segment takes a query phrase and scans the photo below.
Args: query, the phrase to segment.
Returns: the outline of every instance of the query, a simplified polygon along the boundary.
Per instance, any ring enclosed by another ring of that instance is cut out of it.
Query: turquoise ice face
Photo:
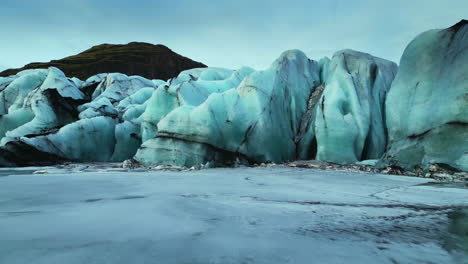
[[[4,145],[11,141],[15,141],[26,135],[40,134],[54,128],[59,127],[74,121],[73,114],[67,110],[71,109],[74,102],[84,99],[84,95],[76,85],[71,81],[57,68],[52,67],[47,70],[28,70],[18,73],[13,81],[4,89],[0,93],[0,123],[2,123],[0,130],[0,145]]]
[[[299,50],[284,52],[267,70],[254,72],[248,68],[242,68],[231,73],[226,80],[211,80],[214,71],[210,69],[204,70],[198,79],[194,75],[192,80],[165,87],[159,87],[148,106],[148,110],[156,108],[155,104],[159,102],[166,106],[149,114],[158,113],[151,127],[157,131],[157,137],[145,141],[135,157],[146,164],[167,164],[191,166],[212,161],[219,162],[237,158],[260,162],[292,160],[296,158],[296,144],[294,140],[299,127],[301,118],[307,109],[307,102],[312,90],[320,84],[319,67],[317,62],[310,60]],[[164,102],[176,102],[169,98],[177,98],[177,103],[164,104]],[[199,158],[193,159],[193,154]],[[194,154],[193,148],[198,149]],[[205,94],[205,98],[199,98]],[[165,97],[169,99],[160,100]],[[170,110],[174,106],[178,107]],[[157,121],[157,126],[153,125]]]
[[[456,25],[450,28],[442,30],[431,30],[423,33],[413,40],[406,49],[402,57],[399,71],[387,97],[386,106],[386,117],[390,143],[388,151],[383,160],[387,163],[394,163],[411,170],[417,165],[427,166],[432,163],[445,163],[453,167],[468,171],[468,165],[468,69],[468,21],[462,21]]]
[[[82,81],[76,78],[69,79],[58,69],[24,71],[13,77],[0,79],[3,94],[2,107],[6,113],[0,118],[2,125],[0,132],[3,144],[13,141],[31,146],[40,151],[54,154],[63,158],[84,161],[120,161],[133,157],[137,151],[136,159],[147,165],[166,164],[190,166],[204,164],[225,165],[240,160],[244,162],[280,162],[289,160],[318,158],[339,163],[353,162],[365,158],[374,158],[380,155],[385,146],[385,136],[381,109],[384,95],[394,75],[395,64],[362,53],[347,50],[336,53],[332,59],[325,58],[318,62],[311,60],[300,50],[285,51],[267,70],[259,71],[246,67],[235,70],[216,68],[206,68],[187,70],[167,82],[159,80],[148,80],[138,76],[128,76],[119,73],[99,74]]]
[[[380,158],[385,148],[386,140],[382,110],[385,95],[394,77],[397,67],[394,63],[373,57],[367,54],[347,50],[336,53],[331,61],[325,58],[319,62],[308,59],[301,51],[293,50],[284,53],[265,71],[240,70],[232,73],[243,78],[229,78],[230,82],[200,80],[203,75],[211,75],[218,70],[209,69],[197,70],[196,74],[184,73],[167,86],[158,88],[148,104],[143,125],[143,133],[144,143],[136,155],[136,159],[147,165],[164,164],[183,166],[191,166],[209,162],[217,164],[238,159],[254,162],[280,162],[288,160],[317,158],[338,163],[354,162],[363,158]]]
[[[68,79],[59,69],[51,67],[47,70],[27,70],[9,78],[1,78],[0,83],[0,105],[3,112],[0,116],[0,138],[3,146],[12,141],[27,145],[43,152],[54,154],[62,158],[81,161],[121,161],[132,157],[141,144],[141,129],[142,115],[146,107],[146,102],[151,96],[157,85],[165,82],[158,80],[150,80],[137,76],[128,76],[117,73],[95,75],[84,81],[74,78]]]
[[[380,158],[385,150],[386,137],[383,106],[386,94],[389,89],[397,70],[397,65],[392,62],[371,56],[367,54],[350,50],[344,50],[336,53],[326,67],[324,77],[324,91],[320,99],[315,116],[315,130],[317,145],[317,159],[343,164],[356,162],[362,160]]]

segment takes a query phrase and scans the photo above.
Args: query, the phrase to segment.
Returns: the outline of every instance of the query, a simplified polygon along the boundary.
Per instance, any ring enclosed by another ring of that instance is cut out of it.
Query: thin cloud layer
[[[311,58],[318,59],[324,56],[331,56],[335,51],[346,48],[355,49],[398,62],[405,47],[416,35],[428,29],[448,27],[462,19],[468,9],[468,1],[462,0],[439,1],[434,0],[396,1],[345,0],[249,1],[181,0],[177,1],[167,0],[150,1],[110,0],[95,1],[91,0],[46,0],[38,1],[16,0],[3,0],[0,9],[0,33],[2,37],[2,51],[0,55],[0,68],[19,67],[34,61],[49,61],[78,53],[94,45],[105,43],[127,43],[133,41],[140,41],[166,45],[178,53],[211,66],[234,68],[246,65],[259,69],[265,68],[283,51],[289,49],[301,49]]]

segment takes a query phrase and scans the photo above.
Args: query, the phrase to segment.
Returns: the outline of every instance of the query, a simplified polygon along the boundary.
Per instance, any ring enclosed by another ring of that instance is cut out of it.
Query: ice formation
[[[229,81],[229,85],[214,86],[219,88],[204,98],[200,98],[191,94],[185,98],[179,94],[178,98],[183,98],[183,105],[173,110],[157,123],[157,137],[144,142],[135,158],[145,164],[158,163],[189,166],[204,164],[208,162],[219,163],[232,162],[237,158],[242,160],[259,162],[291,160],[295,158],[295,145],[294,138],[301,118],[307,107],[307,99],[311,91],[320,84],[318,63],[310,60],[300,51],[288,51],[281,55],[270,68],[264,71],[257,71],[250,74],[236,87],[240,80],[235,78],[236,82]],[[194,87],[190,83],[195,81],[175,85],[182,87],[186,86]]]
[[[393,164],[413,170],[415,166],[426,167],[433,163],[442,163],[468,172],[468,21],[464,20],[449,28],[442,30],[430,30],[420,35],[409,44],[402,57],[398,74],[391,88],[386,102],[387,124],[389,136],[389,148],[383,160],[386,164]]]
[[[418,166],[427,167],[433,163],[442,163],[458,169],[468,170],[467,139],[467,94],[468,28],[466,20],[448,29],[429,31],[417,37],[405,50],[399,70],[395,63],[364,53],[351,50],[338,51],[332,57],[314,61],[298,50],[286,51],[265,70],[255,70],[246,66],[235,70],[219,68],[200,68],[183,71],[175,78],[165,81],[114,73],[98,74],[83,81],[76,78],[68,78],[57,68],[22,71],[13,76],[0,78],[0,166],[25,165],[61,159],[80,161],[122,161],[132,157],[144,165],[211,166],[222,166],[240,163],[282,162],[300,159],[314,159],[343,164],[382,158],[379,165],[397,165],[411,170]]]
[[[141,144],[141,135],[140,131],[142,116],[148,100],[158,84],[165,83],[159,80],[148,80],[139,76],[127,76],[119,73],[101,74],[91,77],[85,81],[74,78],[69,79],[57,68],[52,67],[47,70],[27,70],[19,73],[15,76],[0,79],[0,164],[10,165],[15,164],[19,165],[40,164],[45,159],[58,159],[84,161],[121,161],[132,157]]]
[[[370,55],[349,50],[345,50],[335,54],[330,62],[326,64],[327,70],[323,83],[324,91],[318,103],[315,119],[315,132],[317,144],[317,159],[338,163],[352,163],[362,160],[380,158],[385,149],[386,139],[383,111],[385,96],[397,71],[397,67],[395,63],[374,57]]]
[[[182,92],[185,86],[196,87],[200,80],[195,76],[184,82],[158,88],[149,104],[145,114],[151,122],[147,122],[143,134],[144,141],[135,158],[144,164],[168,164],[182,166],[191,166],[203,164],[229,164],[237,161],[249,163],[262,162],[280,162],[288,160],[316,158],[339,163],[355,162],[364,158],[378,158],[383,152],[386,141],[383,122],[382,107],[385,95],[394,77],[397,67],[394,63],[373,57],[367,54],[347,50],[336,53],[332,60],[325,59],[319,62],[308,59],[301,51],[294,50],[283,53],[267,70],[250,73],[238,86],[225,87],[216,83],[215,87],[222,87],[202,99],[199,92],[195,95]],[[177,97],[171,96],[171,90],[178,90]],[[179,103],[181,97],[184,103]]]

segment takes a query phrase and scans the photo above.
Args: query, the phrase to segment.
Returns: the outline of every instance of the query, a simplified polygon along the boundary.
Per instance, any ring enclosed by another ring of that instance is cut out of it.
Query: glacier
[[[81,161],[122,161],[133,157],[144,165],[209,166],[227,166],[237,163],[249,164],[265,162],[281,162],[299,159],[317,159],[341,163],[355,162],[365,158],[378,158],[385,146],[386,140],[383,130],[382,108],[384,95],[390,86],[397,68],[396,64],[367,54],[349,50],[338,51],[331,59],[311,60],[301,50],[285,51],[267,70],[256,70],[249,67],[242,67],[236,70],[210,67],[183,71],[177,77],[167,81],[146,79],[139,76],[128,76],[118,73],[104,73],[93,76],[84,81],[74,78],[67,78],[59,69],[52,67],[47,70],[28,70],[2,80],[2,114],[1,147],[12,149],[11,144],[32,147],[40,153],[49,153],[66,160]],[[45,91],[55,91],[52,97]]]
[[[383,108],[385,97],[396,74],[398,68],[395,63],[374,57],[370,55],[349,50],[345,50],[335,54],[327,66],[328,67],[323,84],[325,88],[321,97],[317,103],[321,105],[317,109],[315,119],[315,132],[317,144],[317,159],[338,163],[352,163],[363,160],[379,159],[385,150],[386,140]]]
[[[27,165],[53,163],[59,160],[90,161],[122,161],[133,156],[141,144],[141,130],[142,116],[146,107],[146,103],[158,85],[166,82],[159,80],[149,80],[139,76],[128,76],[119,73],[99,74],[82,81],[76,78],[67,78],[58,68],[50,67],[49,69],[27,70],[19,73],[15,76],[2,79],[0,83],[2,90],[0,90],[0,137],[0,163],[5,166],[18,165]]]
[[[313,159],[340,164],[351,164],[368,160],[379,160],[377,166],[396,166],[410,170],[427,169],[435,163],[456,170],[468,171],[467,120],[468,26],[465,20],[448,29],[428,31],[415,38],[405,50],[400,65],[362,52],[347,49],[336,52],[332,57],[312,60],[299,50],[286,50],[267,69],[259,70],[248,67],[233,69],[211,67],[186,70],[170,80],[151,80],[138,76],[129,76],[119,73],[101,73],[84,80],[66,76],[57,68],[26,70],[10,77],[0,77],[0,166],[42,165],[65,160],[74,161],[120,162],[130,158],[146,166],[167,165],[186,167],[214,167]]]
[[[392,164],[412,170],[422,167],[428,167],[432,164],[443,164],[459,170],[468,171],[468,47],[468,21],[464,20],[449,28],[441,30],[432,30],[422,33],[409,44],[402,57],[398,73],[387,96],[386,106],[386,124],[389,136],[389,148],[381,161],[385,164]]]
[[[396,73],[396,64],[370,55],[349,50],[337,52],[331,60],[325,58],[319,62],[311,60],[301,51],[293,50],[283,53],[267,70],[254,72],[249,75],[236,87],[218,90],[206,97],[204,102],[187,103],[177,104],[175,99],[166,99],[161,103],[163,96],[155,94],[147,109],[148,115],[157,115],[156,121],[148,126],[148,130],[153,128],[150,139],[144,141],[135,158],[145,165],[160,164],[192,167],[202,164],[224,165],[237,162],[246,163],[279,162],[300,159],[318,159],[341,163],[353,162],[361,160],[363,151],[366,158],[379,158],[385,147],[386,140],[383,130],[382,108],[384,97]],[[344,104],[354,105],[353,113],[342,113],[331,119],[332,114],[345,108]],[[171,87],[160,90],[160,94],[167,94]],[[160,111],[154,110],[158,105],[165,105]],[[355,133],[356,126],[361,126],[361,130]],[[349,143],[349,148],[342,148],[345,143]],[[193,78],[192,83],[197,83],[199,79]],[[175,105],[179,105],[176,109],[168,112]],[[346,88],[341,87],[342,82],[347,84]],[[176,87],[185,85],[176,82]],[[183,98],[183,93],[179,93],[178,98]],[[322,119],[326,111],[327,120]],[[325,97],[329,98],[325,104]]]
[[[309,60],[301,51],[289,51],[282,54],[268,70],[251,73],[237,86],[220,93],[217,91],[207,96],[204,102],[198,105],[186,104],[175,109],[162,118],[157,125],[157,137],[144,142],[135,158],[145,164],[166,164],[182,166],[192,166],[211,162],[217,164],[221,164],[238,159],[256,162],[293,160],[295,147],[293,139],[298,126],[300,117],[306,108],[306,104],[311,88],[318,86],[320,82],[317,63]]]

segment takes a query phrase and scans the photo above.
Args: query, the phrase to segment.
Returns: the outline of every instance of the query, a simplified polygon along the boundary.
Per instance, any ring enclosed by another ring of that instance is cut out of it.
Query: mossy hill
[[[46,63],[30,63],[21,68],[15,69],[8,69],[0,73],[0,76],[6,76],[13,75],[23,70],[29,69],[46,68],[54,66],[60,69],[69,77],[77,77],[84,80],[93,75],[100,73],[120,72],[129,75],[139,75],[151,79],[160,79],[165,80],[177,76],[181,71],[193,68],[206,67],[206,65],[192,60],[176,53],[164,45],[155,45],[147,43],[136,42],[132,42],[124,45],[104,44],[95,46],[81,53],[58,60],[53,60]]]

